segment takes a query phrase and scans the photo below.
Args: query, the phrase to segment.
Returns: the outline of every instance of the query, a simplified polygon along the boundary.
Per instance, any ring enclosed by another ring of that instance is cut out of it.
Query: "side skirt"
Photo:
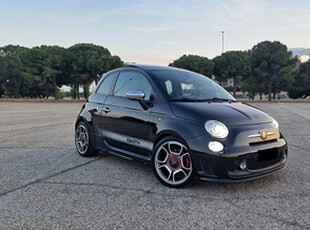
[[[147,156],[142,155],[122,149],[115,147],[111,145],[105,141],[104,142],[104,143],[106,147],[106,151],[107,151],[115,155],[131,160],[138,160],[144,162],[149,163],[151,162],[151,158]]]

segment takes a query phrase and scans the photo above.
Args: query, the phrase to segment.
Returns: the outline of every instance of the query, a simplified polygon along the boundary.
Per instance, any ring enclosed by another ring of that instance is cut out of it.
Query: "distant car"
[[[82,109],[76,121],[75,144],[79,154],[86,157],[96,154],[100,151],[104,151],[128,158],[150,163],[157,178],[165,185],[171,187],[182,187],[189,183],[193,178],[213,182],[230,182],[245,181],[261,177],[278,171],[286,166],[287,152],[287,142],[279,131],[278,122],[267,114],[255,108],[239,102],[220,86],[206,76],[177,68],[139,65],[132,66],[113,70],[105,74],[100,81],[96,89]]]

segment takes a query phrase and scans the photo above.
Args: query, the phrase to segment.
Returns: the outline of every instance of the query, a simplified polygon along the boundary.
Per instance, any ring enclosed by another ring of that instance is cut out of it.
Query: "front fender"
[[[167,136],[174,136],[179,138],[186,142],[189,139],[206,134],[206,132],[204,128],[204,125],[199,122],[192,121],[174,117],[170,116],[154,115],[153,117],[152,115],[152,120],[155,125],[155,126],[151,134],[151,141],[155,144],[163,138]]]

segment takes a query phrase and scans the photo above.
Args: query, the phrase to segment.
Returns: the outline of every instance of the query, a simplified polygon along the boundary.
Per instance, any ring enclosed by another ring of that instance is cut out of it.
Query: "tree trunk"
[[[96,75],[94,79],[95,81],[95,82],[96,87],[100,79],[99,75],[97,75],[97,77]]]
[[[77,81],[76,86],[77,99],[79,100],[80,99],[79,86],[79,81]]]
[[[233,96],[236,97],[236,78],[234,75],[233,80]]]
[[[84,97],[86,99],[88,99],[89,94],[89,90],[90,84],[86,83],[83,85]]]
[[[72,87],[71,91],[71,95],[72,99],[76,99],[76,81],[74,81]]]
[[[276,100],[276,94],[277,93],[273,92],[273,100]]]
[[[5,84],[6,83],[1,83],[1,89],[3,90],[4,94],[4,95],[8,95],[10,92],[7,88]]]
[[[272,77],[270,73],[269,77],[269,81],[268,92],[268,100],[271,101],[272,87]]]
[[[47,100],[48,98],[48,84],[47,79],[44,75],[43,77],[43,83],[45,87],[45,92],[46,96],[45,94]]]
[[[24,98],[25,97],[24,84],[25,83],[22,83],[19,88],[20,88],[20,94],[21,98]]]
[[[46,93],[45,91],[46,97],[46,99],[49,99],[48,92],[48,85],[46,83],[45,88]]]
[[[18,80],[15,79],[14,82],[16,92],[15,93],[15,98],[19,98],[20,96],[20,82],[19,84]]]
[[[53,80],[54,94],[55,100],[58,100],[59,98],[58,94],[58,90],[56,81],[56,77],[54,75]]]
[[[260,100],[262,100],[262,94],[264,93],[260,92]]]

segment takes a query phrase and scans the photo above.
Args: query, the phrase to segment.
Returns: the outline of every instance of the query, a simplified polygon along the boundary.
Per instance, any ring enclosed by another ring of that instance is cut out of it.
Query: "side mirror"
[[[143,91],[139,90],[133,90],[128,92],[127,91],[126,96],[128,99],[142,101],[145,97],[145,93]]]

